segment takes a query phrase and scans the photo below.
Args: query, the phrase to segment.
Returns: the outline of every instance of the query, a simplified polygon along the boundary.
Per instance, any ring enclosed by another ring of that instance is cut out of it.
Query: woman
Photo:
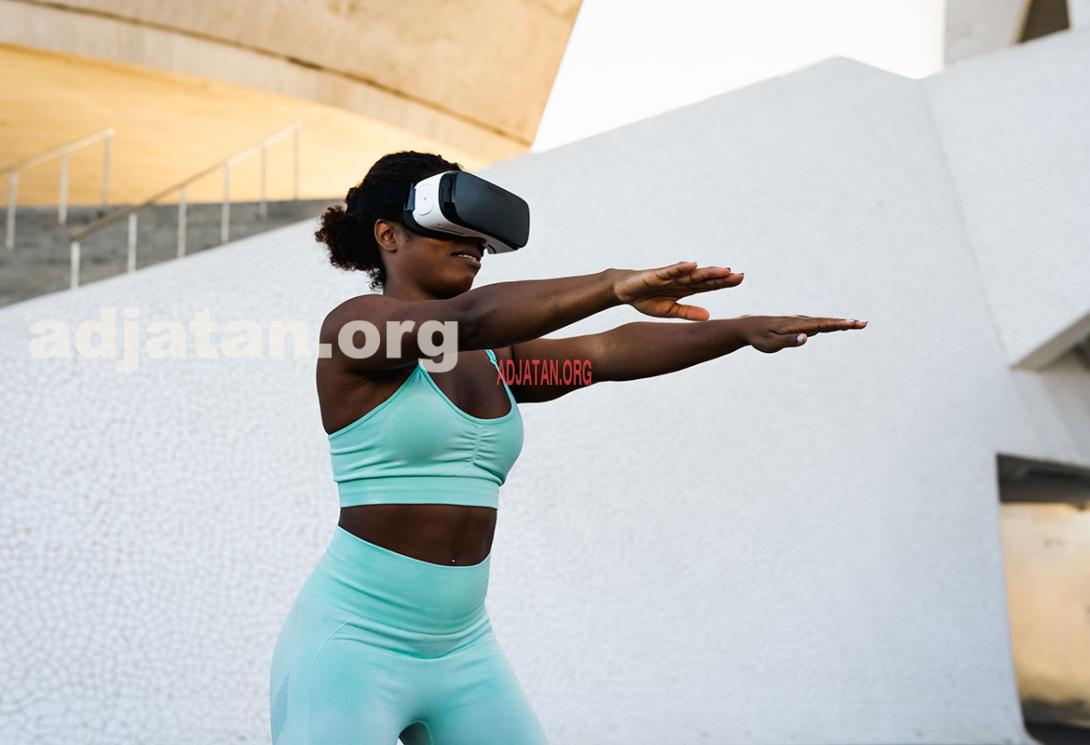
[[[542,745],[545,733],[494,635],[484,606],[499,491],[524,442],[518,403],[547,401],[594,382],[627,380],[665,374],[751,346],[765,353],[803,344],[808,334],[863,327],[864,322],[834,318],[748,316],[710,321],[706,309],[680,304],[679,298],[740,284],[743,274],[687,262],[646,270],[607,269],[590,275],[498,283],[471,290],[484,251],[480,239],[426,237],[407,230],[396,207],[348,214],[339,205],[326,210],[316,237],[327,245],[334,266],[365,271],[383,292],[351,298],[331,311],[322,326],[321,339],[333,352],[317,362],[317,383],[322,420],[329,439],[342,510],[331,543],[301,590],[280,634],[272,663],[270,709],[274,745],[393,745],[399,736],[405,745]],[[461,167],[432,154],[401,152],[381,157],[345,200],[351,203],[358,189],[419,180]],[[592,379],[564,385],[542,382],[508,386],[497,373],[501,361],[536,360],[589,362]],[[630,323],[604,333],[557,339],[539,337],[623,302],[650,316],[703,321],[690,324]],[[427,371],[420,358],[435,356],[434,339],[420,325],[427,321],[457,323],[457,365],[442,373]],[[372,324],[381,337],[376,353],[354,354],[340,331],[363,320]],[[390,322],[403,323],[400,348],[389,345]]]

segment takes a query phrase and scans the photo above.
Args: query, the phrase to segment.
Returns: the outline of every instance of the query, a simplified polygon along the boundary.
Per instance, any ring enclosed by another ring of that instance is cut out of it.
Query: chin
[[[440,297],[449,298],[459,295],[472,289],[474,277],[460,278],[443,284]]]

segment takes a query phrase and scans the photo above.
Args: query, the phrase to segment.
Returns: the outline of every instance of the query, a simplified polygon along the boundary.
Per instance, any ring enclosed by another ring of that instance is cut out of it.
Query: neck
[[[427,300],[440,299],[439,297],[417,286],[405,284],[399,282],[392,278],[388,278],[387,282],[382,291],[383,296],[391,297],[408,302],[413,302]]]

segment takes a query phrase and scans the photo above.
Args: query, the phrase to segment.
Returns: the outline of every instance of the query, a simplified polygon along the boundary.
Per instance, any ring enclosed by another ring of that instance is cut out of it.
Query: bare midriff
[[[364,540],[416,559],[442,565],[470,565],[482,562],[490,554],[498,510],[488,507],[441,504],[374,504],[341,508],[338,524],[343,529]]]

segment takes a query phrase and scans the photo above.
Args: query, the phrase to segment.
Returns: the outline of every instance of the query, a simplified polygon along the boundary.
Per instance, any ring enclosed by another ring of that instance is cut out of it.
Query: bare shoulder
[[[329,316],[347,316],[363,317],[370,315],[380,314],[391,307],[403,304],[403,301],[382,294],[368,293],[349,298],[331,310]]]
[[[373,294],[369,293],[349,298],[332,309],[326,316],[322,323],[320,335],[325,342],[336,336],[345,323],[355,320],[376,319],[389,312],[390,308],[401,301],[379,294]]]

